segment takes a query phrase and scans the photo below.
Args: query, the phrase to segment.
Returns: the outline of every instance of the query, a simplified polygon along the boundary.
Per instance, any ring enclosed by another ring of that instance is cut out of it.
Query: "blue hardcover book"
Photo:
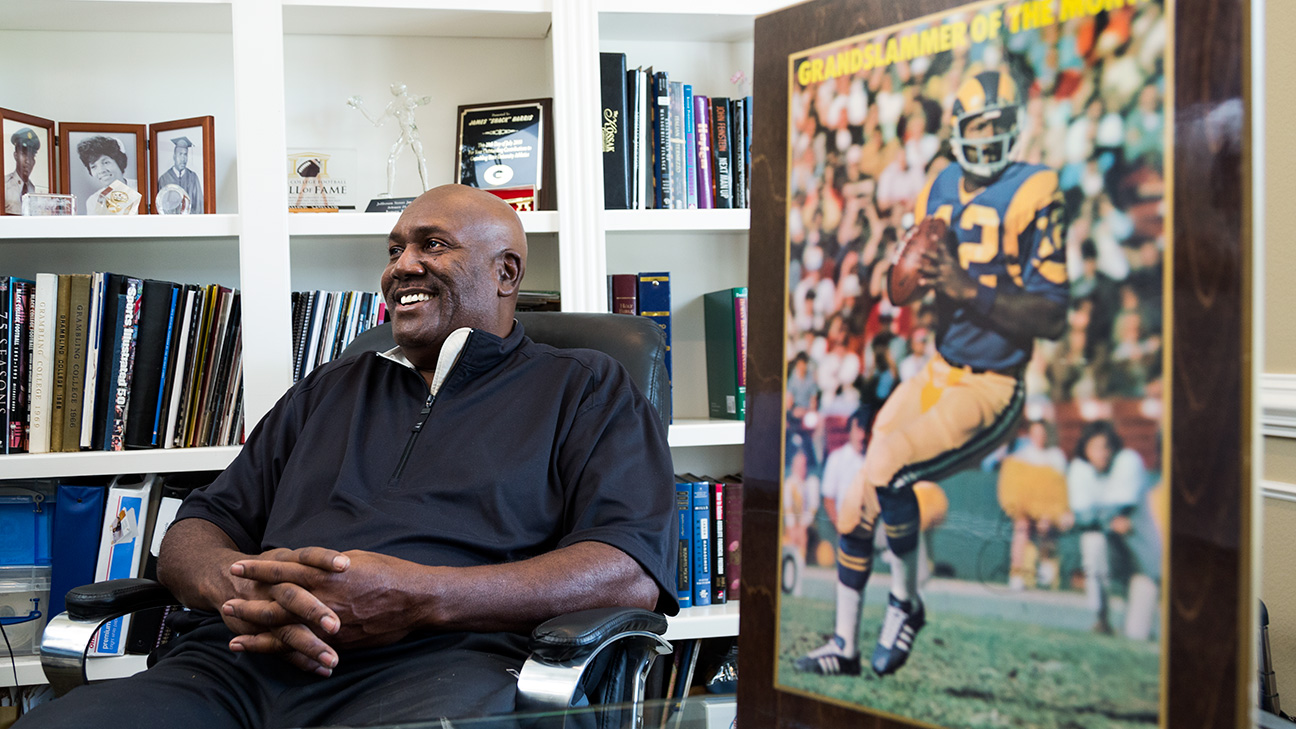
[[[698,606],[709,606],[712,602],[712,543],[710,524],[710,484],[704,480],[691,483],[693,507],[692,525],[693,541],[693,605]]]
[[[693,491],[691,483],[676,482],[676,498],[679,527],[678,533],[677,572],[676,580],[677,598],[681,608],[692,607],[692,551],[691,547],[693,530],[692,522],[693,516]]]
[[[686,208],[693,209],[698,208],[698,186],[696,130],[692,84],[683,84],[683,91],[684,102],[683,106],[685,142],[684,148],[686,188]]]
[[[665,336],[666,346],[665,363],[669,377],[672,373],[671,344],[671,311],[670,278],[669,272],[656,272],[642,273],[638,273],[638,299],[639,315],[651,318],[661,327]]]

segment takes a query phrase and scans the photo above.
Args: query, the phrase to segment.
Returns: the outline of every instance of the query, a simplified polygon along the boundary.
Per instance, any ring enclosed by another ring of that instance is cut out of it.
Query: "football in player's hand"
[[[939,218],[928,216],[908,230],[900,242],[888,274],[888,297],[894,305],[901,306],[911,303],[921,298],[929,288],[919,285],[924,255],[940,246],[944,245],[948,228],[946,222]]]

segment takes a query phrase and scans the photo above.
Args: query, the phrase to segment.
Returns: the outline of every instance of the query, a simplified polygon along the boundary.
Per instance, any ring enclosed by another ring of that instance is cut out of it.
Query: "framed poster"
[[[76,215],[145,214],[148,209],[148,185],[145,147],[147,135],[145,126],[136,124],[72,123],[59,123],[61,192],[76,195]]]
[[[149,162],[152,196],[149,203],[150,212],[157,214],[199,214],[215,212],[215,173],[214,120],[210,115],[153,124],[149,126],[151,156]]]
[[[50,193],[55,188],[54,121],[6,109],[0,109],[0,174],[5,181],[0,193],[0,213],[8,215],[21,214],[21,196],[26,193]]]
[[[465,105],[458,107],[455,162],[455,179],[458,183],[486,190],[502,198],[519,211],[555,209],[553,142],[551,98],[483,104]]]
[[[1131,727],[1247,726],[1255,643],[1250,541],[1249,267],[1242,6],[1215,0],[906,2],[817,0],[758,19],[750,288],[751,334],[739,722],[748,726]]]

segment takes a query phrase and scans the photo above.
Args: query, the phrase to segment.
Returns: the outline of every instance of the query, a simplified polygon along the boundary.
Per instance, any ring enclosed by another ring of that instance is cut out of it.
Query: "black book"
[[[741,97],[732,100],[730,117],[731,123],[731,170],[733,178],[734,208],[746,208],[750,207],[748,196],[748,184],[744,150],[747,146],[746,114],[745,110],[747,102],[745,98]]]
[[[670,129],[669,79],[667,71],[650,74],[652,81],[652,88],[650,108],[652,112],[653,176],[654,198],[654,209],[669,209],[672,196],[670,170],[671,148]]]
[[[629,117],[627,122],[628,190],[628,209],[640,209],[642,205],[640,186],[643,170],[642,156],[644,152],[641,144],[643,119],[641,102],[642,94],[641,82],[642,70],[633,69],[626,72],[626,84],[627,104]]]
[[[165,370],[170,349],[171,332],[175,322],[177,284],[149,279],[144,282],[135,352],[135,365],[131,380],[124,443],[126,448],[149,448],[158,446],[157,435],[158,408],[163,374]]]
[[[730,116],[730,99],[723,97],[711,97],[712,120],[712,147],[715,194],[715,208],[735,208],[733,192],[733,174],[732,169],[733,161]]]
[[[604,209],[620,210],[630,208],[630,166],[626,124],[628,120],[626,60],[624,53],[600,52],[602,154],[603,158]]]
[[[3,433],[3,442],[0,442],[0,453],[8,453],[8,434],[10,430],[10,423],[14,415],[11,403],[11,394],[14,390],[11,373],[13,369],[14,356],[11,343],[15,329],[12,315],[14,292],[9,278],[0,276],[0,433]]]

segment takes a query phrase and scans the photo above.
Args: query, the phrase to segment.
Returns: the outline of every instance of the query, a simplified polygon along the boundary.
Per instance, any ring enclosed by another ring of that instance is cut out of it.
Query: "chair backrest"
[[[531,340],[558,348],[583,348],[601,351],[619,361],[627,370],[632,380],[655,407],[665,427],[670,425],[672,414],[671,388],[665,365],[666,343],[660,327],[648,318],[621,314],[560,312],[516,312],[516,318]],[[374,327],[357,336],[341,355],[346,356],[368,351],[385,351],[395,346],[389,323]]]

